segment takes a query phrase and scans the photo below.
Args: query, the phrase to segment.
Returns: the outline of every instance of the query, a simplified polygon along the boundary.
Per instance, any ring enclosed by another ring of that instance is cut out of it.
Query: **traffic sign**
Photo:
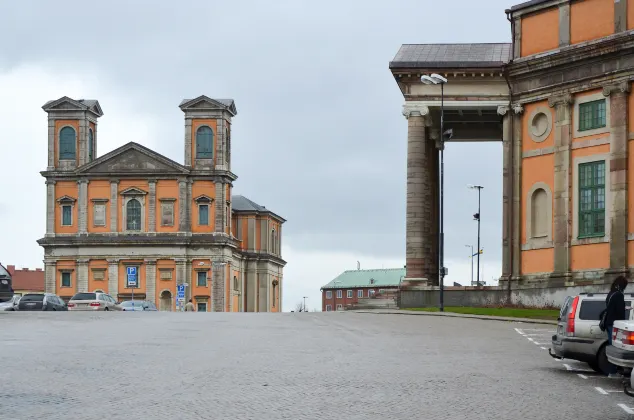
[[[137,267],[133,266],[129,266],[126,271],[127,275],[127,286],[128,288],[132,288],[137,287],[138,283],[138,272]]]
[[[177,297],[179,300],[182,299],[184,300],[185,296],[185,286],[184,284],[180,284],[178,285],[177,286]]]

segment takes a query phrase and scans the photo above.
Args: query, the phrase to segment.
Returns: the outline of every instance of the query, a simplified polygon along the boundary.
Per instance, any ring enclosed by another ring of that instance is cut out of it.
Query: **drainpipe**
[[[512,12],[507,9],[507,19],[511,24],[511,37],[512,41],[511,52],[511,58],[508,64],[503,65],[503,72],[509,91],[509,110],[511,143],[510,146],[510,162],[512,169],[509,173],[511,188],[512,191],[514,184],[514,136],[515,132],[514,127],[514,117],[512,113],[513,92],[509,77],[509,71],[508,66],[513,62],[515,47],[515,24],[512,18]],[[514,270],[514,255],[513,251],[514,235],[514,219],[519,215],[515,215],[513,210],[514,206],[513,201],[513,194],[510,198],[510,206],[511,210],[509,216],[509,246],[510,250],[509,255],[510,259],[509,264],[509,275],[507,281],[507,302],[511,303],[511,281]]]

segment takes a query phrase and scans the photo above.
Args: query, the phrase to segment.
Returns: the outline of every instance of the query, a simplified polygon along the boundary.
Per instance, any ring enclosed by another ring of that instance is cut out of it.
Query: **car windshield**
[[[96,293],[78,293],[72,297],[72,300],[96,300]]]
[[[21,302],[42,302],[44,298],[44,295],[42,294],[27,294],[21,298]]]
[[[139,307],[143,306],[143,303],[145,302],[139,301],[125,301],[121,303],[121,306],[126,307],[133,307],[131,306]]]

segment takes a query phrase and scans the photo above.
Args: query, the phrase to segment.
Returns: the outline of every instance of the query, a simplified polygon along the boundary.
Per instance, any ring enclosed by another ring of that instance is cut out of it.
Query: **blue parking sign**
[[[180,284],[178,285],[177,286],[177,299],[184,299],[185,295],[185,286],[184,284]]]
[[[128,288],[133,287],[137,287],[138,283],[138,274],[137,267],[131,266],[127,268],[127,286]]]

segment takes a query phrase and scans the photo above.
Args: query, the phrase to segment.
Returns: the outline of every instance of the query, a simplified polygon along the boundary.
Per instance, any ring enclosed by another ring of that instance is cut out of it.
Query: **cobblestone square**
[[[0,392],[0,419],[60,418],[81,419],[114,418],[227,419],[539,419],[629,419],[618,403],[629,404],[629,396],[596,392],[596,380],[604,390],[619,389],[616,381],[587,375],[585,382],[574,369],[587,369],[584,365],[555,361],[538,345],[528,339],[533,328],[546,337],[550,326],[430,316],[381,315],[350,313],[229,314],[223,313],[7,313],[0,315],[0,348],[4,363]]]

